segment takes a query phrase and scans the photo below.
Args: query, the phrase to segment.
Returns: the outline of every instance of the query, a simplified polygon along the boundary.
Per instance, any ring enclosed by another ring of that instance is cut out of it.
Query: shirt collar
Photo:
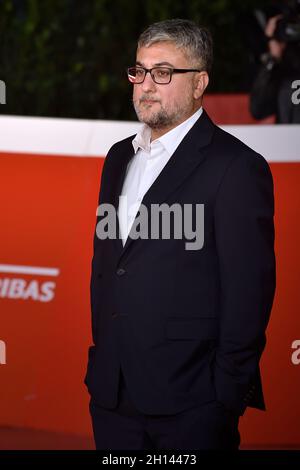
[[[135,154],[138,150],[140,148],[145,151],[150,153],[151,145],[150,141],[151,135],[151,130],[149,126],[145,124],[144,124],[141,129],[136,135],[132,142],[134,149]]]
[[[136,135],[132,142],[135,154],[139,149],[140,148],[150,154],[151,146],[152,144],[156,145],[158,143],[162,144],[167,152],[171,156],[185,136],[201,115],[203,110],[201,106],[195,113],[186,120],[159,138],[154,140],[155,141],[150,142],[151,134],[151,130],[148,125],[144,124],[142,128]]]

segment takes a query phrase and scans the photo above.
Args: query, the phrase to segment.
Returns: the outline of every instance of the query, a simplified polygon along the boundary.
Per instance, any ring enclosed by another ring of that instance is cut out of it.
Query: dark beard
[[[146,124],[152,129],[162,129],[167,128],[171,126],[176,123],[176,116],[169,116],[163,109],[151,116],[147,121],[143,120],[136,106],[134,106],[138,119],[142,122]]]

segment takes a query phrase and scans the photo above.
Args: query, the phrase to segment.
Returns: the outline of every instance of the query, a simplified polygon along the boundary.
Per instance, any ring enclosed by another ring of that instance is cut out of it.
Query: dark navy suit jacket
[[[198,250],[186,250],[187,239],[133,239],[129,236],[124,247],[120,238],[99,240],[95,231],[91,281],[91,300],[93,344],[90,348],[85,383],[94,401],[108,409],[117,406],[117,398],[120,367],[123,371],[133,403],[142,412],[149,414],[172,414],[215,399],[240,416],[247,406],[265,409],[260,376],[259,361],[265,345],[265,333],[272,306],[275,288],[274,228],[273,221],[274,205],[272,176],[266,160],[236,138],[216,126],[204,110],[201,116],[185,137],[141,201],[149,210],[152,204],[204,204],[204,246]],[[106,157],[102,173],[99,203],[108,203],[117,208],[127,164],[134,154],[131,137],[113,145]]]

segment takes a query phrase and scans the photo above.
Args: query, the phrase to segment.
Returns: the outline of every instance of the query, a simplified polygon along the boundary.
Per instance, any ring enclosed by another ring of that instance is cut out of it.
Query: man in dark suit
[[[133,103],[139,119],[145,124],[139,133],[113,145],[106,158],[103,168],[92,264],[91,293],[93,345],[89,350],[89,358],[85,382],[91,395],[90,408],[96,445],[100,449],[237,449],[240,441],[238,423],[247,406],[265,409],[258,363],[265,345],[265,333],[273,301],[275,285],[273,182],[269,166],[263,157],[229,134],[215,126],[202,107],[202,97],[208,83],[212,60],[212,41],[209,31],[188,20],[167,20],[150,26],[139,38],[135,67],[128,68],[128,78],[133,84]],[[167,226],[160,226],[155,211],[159,206]]]

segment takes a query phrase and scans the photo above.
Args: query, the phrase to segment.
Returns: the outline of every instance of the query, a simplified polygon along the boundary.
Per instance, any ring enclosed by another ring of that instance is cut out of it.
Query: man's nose
[[[143,91],[147,91],[154,90],[156,89],[156,85],[151,76],[150,72],[147,72],[145,76],[145,78],[142,84],[141,84]]]

